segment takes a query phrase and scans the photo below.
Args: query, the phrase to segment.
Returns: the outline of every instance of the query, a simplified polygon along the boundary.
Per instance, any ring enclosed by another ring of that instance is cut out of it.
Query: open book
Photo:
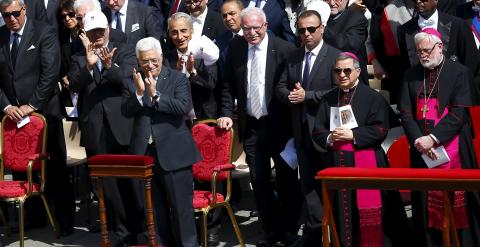
[[[435,150],[438,154],[439,155],[438,159],[434,160],[430,159],[426,154],[422,154],[421,156],[429,168],[433,168],[446,163],[450,161],[450,159],[443,145],[439,146],[440,147],[435,148]]]

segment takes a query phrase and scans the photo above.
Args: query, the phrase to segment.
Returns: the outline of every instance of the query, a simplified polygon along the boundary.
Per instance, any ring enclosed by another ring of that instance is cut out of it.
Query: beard
[[[443,56],[438,56],[432,59],[428,59],[424,60],[420,59],[420,62],[422,66],[428,69],[432,69],[438,66],[442,62],[443,58]]]

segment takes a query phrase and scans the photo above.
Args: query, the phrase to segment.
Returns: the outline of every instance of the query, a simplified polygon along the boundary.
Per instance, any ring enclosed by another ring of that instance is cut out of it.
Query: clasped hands
[[[353,132],[351,129],[339,127],[337,128],[335,128],[331,133],[331,138],[332,142],[345,141],[349,141],[353,140]]]
[[[414,141],[414,145],[418,152],[423,153],[421,154],[426,154],[430,159],[435,160],[439,158],[439,154],[437,152],[434,147],[435,143],[433,139],[430,135],[426,135],[418,138]]]
[[[94,44],[89,40],[85,33],[84,34],[83,32],[79,34],[79,38],[81,39],[83,45],[84,45],[86,52],[86,59],[87,63],[86,65],[88,70],[92,70],[93,68],[96,64],[98,59],[100,59],[102,64],[102,68],[108,69],[112,66],[112,62],[113,56],[117,48],[116,47],[111,50],[107,47],[105,47],[95,48]]]
[[[146,90],[150,97],[153,97],[156,93],[156,81],[153,77],[150,71],[147,72],[147,76],[143,79],[140,73],[135,70],[137,69],[133,69],[133,77],[136,89],[136,94],[139,96],[143,96]]]
[[[18,122],[24,118],[26,116],[30,115],[35,110],[29,105],[23,105],[19,107],[11,105],[5,109],[5,114],[12,120],[16,122]]]
[[[294,104],[298,104],[304,102],[305,98],[305,91],[301,85],[300,81],[295,84],[295,87],[290,93],[288,96],[290,103]]]

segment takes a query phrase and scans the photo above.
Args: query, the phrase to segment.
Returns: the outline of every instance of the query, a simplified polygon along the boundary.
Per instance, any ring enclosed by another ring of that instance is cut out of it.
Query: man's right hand
[[[233,125],[233,120],[229,117],[221,117],[217,119],[217,125],[219,128],[229,130]]]
[[[90,42],[90,41],[86,35],[85,33],[81,33],[79,36],[85,48],[86,54],[86,65],[88,70],[92,70],[94,66],[95,66],[98,59],[97,55],[95,53],[94,44]]]
[[[136,94],[139,96],[143,96],[145,91],[145,84],[139,71],[138,73],[134,67],[133,71],[133,79],[135,84],[136,90]]]
[[[19,122],[22,118],[23,120],[23,113],[21,109],[16,106],[10,106],[5,109],[5,114],[12,120],[16,122]]]
[[[373,59],[372,62],[373,70],[375,78],[378,78],[376,79],[380,80],[384,79],[388,77],[384,69],[380,63],[377,59]]]

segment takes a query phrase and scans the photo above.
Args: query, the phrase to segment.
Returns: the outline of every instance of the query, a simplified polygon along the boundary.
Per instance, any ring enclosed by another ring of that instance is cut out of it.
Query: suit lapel
[[[452,24],[451,20],[444,20],[446,19],[444,15],[441,13],[439,13],[438,22],[438,26],[437,28],[439,33],[442,35],[443,47],[444,55],[448,50],[449,43],[450,39],[450,36]]]
[[[20,60],[21,62],[21,59],[26,50],[33,46],[32,41],[32,34],[34,33],[32,29],[32,22],[27,20],[25,27],[22,34],[20,43],[19,44],[19,48],[17,56],[17,64]],[[34,48],[37,49],[39,48]]]
[[[414,23],[410,27],[406,29],[405,35],[407,49],[410,65],[414,66],[412,65],[418,64],[418,57],[416,53],[416,49],[414,39],[415,33],[416,35],[419,31],[418,20],[418,16],[414,19]]]
[[[125,24],[125,29],[124,29],[126,34],[130,33],[132,30],[133,21],[137,19],[136,13],[137,15],[136,7],[135,3],[132,1],[131,0],[128,4],[127,8],[127,12]]]
[[[303,85],[305,89],[309,89],[315,74],[319,72],[318,71],[327,53],[328,48],[325,42],[324,42],[315,60],[312,68],[309,75],[310,75],[307,82],[307,85]]]
[[[212,35],[211,31],[212,27],[211,26],[213,25],[212,21],[213,21],[211,17],[211,11],[209,8],[207,11],[207,16],[206,14],[205,20],[202,31],[202,35],[209,37]]]
[[[273,38],[269,36],[268,43],[267,53],[266,57],[265,76],[265,96],[267,105],[268,105],[271,99],[273,88],[273,83],[274,67],[277,66],[276,55],[277,53]]]

